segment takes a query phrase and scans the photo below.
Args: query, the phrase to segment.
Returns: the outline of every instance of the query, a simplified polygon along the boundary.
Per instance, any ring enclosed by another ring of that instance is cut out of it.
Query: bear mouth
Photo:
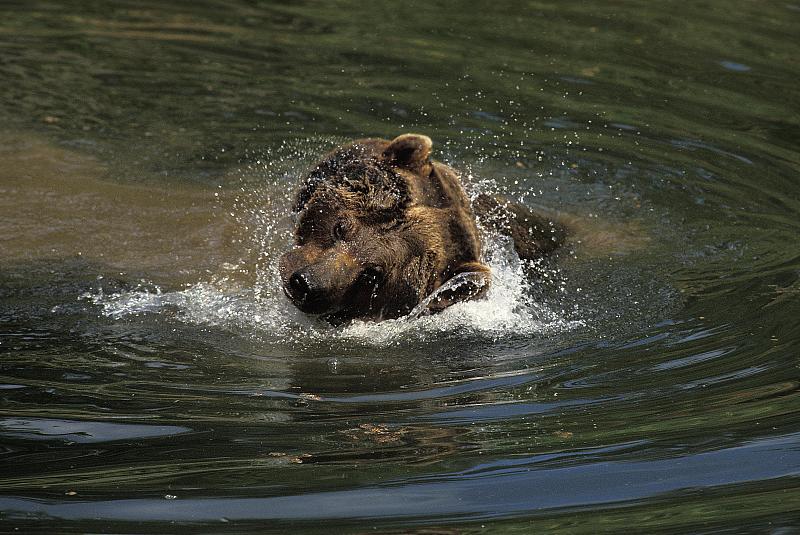
[[[323,300],[312,300],[299,298],[293,294],[291,289],[283,285],[283,292],[296,308],[306,314],[319,316],[322,320],[335,327],[344,325],[364,315],[361,313],[345,308],[339,308],[335,309],[331,304]]]

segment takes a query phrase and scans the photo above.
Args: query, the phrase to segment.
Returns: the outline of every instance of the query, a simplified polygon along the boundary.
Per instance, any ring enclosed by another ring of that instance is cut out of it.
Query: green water
[[[0,532],[100,532],[661,533],[796,533],[800,527],[800,88],[800,4],[789,2],[409,2],[7,2],[0,11]],[[290,199],[301,174],[320,154],[344,140],[368,136],[392,137],[412,130],[432,137],[436,157],[462,170],[469,191],[502,191],[538,210],[557,211],[573,225],[573,242],[540,282],[527,283],[507,242],[489,235],[486,253],[496,278],[487,300],[455,307],[436,317],[332,328],[299,314],[283,296],[276,275],[277,258],[291,243]]]

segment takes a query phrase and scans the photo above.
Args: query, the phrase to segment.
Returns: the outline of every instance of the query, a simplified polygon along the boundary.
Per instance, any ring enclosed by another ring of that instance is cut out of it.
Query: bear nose
[[[316,314],[327,312],[334,305],[331,301],[331,290],[320,282],[308,268],[304,268],[297,271],[290,276],[284,287],[284,292],[298,308],[304,312]]]
[[[306,300],[311,292],[311,290],[307,273],[297,271],[289,278],[289,285],[291,292],[291,296],[298,301],[302,302]]]

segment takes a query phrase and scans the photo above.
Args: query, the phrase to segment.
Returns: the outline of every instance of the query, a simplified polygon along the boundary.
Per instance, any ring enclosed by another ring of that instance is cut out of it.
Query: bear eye
[[[384,270],[379,266],[372,265],[365,268],[359,276],[359,282],[368,287],[372,287],[376,286],[382,282],[384,277]]]
[[[334,240],[339,241],[344,241],[347,237],[348,229],[347,224],[344,220],[340,220],[334,225],[332,233]]]

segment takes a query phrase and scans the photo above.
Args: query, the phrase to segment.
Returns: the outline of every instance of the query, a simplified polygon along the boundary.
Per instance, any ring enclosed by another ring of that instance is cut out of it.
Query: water
[[[800,522],[800,406],[797,357],[800,346],[800,100],[797,32],[800,6],[793,3],[514,3],[466,8],[434,3],[276,2],[122,2],[107,5],[5,2],[0,13],[0,530],[75,532],[207,531],[378,532],[725,532],[796,533]],[[495,278],[488,300],[458,305],[437,316],[330,327],[296,312],[277,287],[276,260],[289,242],[293,222],[287,206],[300,175],[320,153],[345,140],[371,135],[389,138],[410,130],[432,136],[436,157],[462,169],[470,192],[500,191],[571,221],[573,240],[540,280],[529,284],[507,242],[490,235],[486,250]]]

